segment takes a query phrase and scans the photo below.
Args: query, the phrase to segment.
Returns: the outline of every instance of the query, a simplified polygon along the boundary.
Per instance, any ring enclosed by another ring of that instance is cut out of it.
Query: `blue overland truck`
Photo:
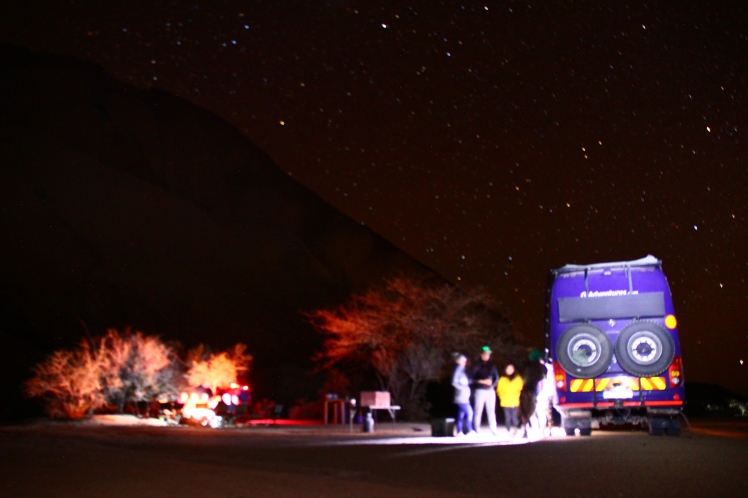
[[[632,424],[648,427],[651,435],[680,435],[680,415],[684,402],[684,380],[677,324],[671,293],[659,259],[648,256],[639,260],[585,265],[567,265],[550,272],[547,301],[546,328],[546,349],[553,363],[556,394],[554,405],[561,415],[562,425],[568,435],[587,435],[600,424]]]

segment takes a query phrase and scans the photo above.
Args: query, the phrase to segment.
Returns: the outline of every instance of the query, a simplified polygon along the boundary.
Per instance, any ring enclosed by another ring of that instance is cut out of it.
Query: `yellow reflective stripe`
[[[663,377],[652,377],[651,380],[657,390],[664,390],[666,387],[665,378]]]
[[[626,378],[626,384],[627,382],[629,388],[635,391],[637,391],[640,389],[639,382],[637,378]]]
[[[641,378],[642,389],[647,390],[664,390],[666,387],[665,377],[651,377],[649,378]]]
[[[593,388],[594,384],[594,379],[587,379],[585,383],[584,382],[583,392],[591,392]]]
[[[571,392],[578,392],[580,387],[583,382],[583,379],[573,379],[570,384],[570,388]]]
[[[599,392],[604,391],[607,386],[609,383],[610,379],[608,378],[602,378],[604,379],[599,379],[596,384],[596,391]]]

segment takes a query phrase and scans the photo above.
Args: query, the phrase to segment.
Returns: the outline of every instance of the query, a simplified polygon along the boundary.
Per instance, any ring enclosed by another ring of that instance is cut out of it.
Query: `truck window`
[[[649,293],[634,294],[619,296],[613,296],[561,298],[558,299],[559,315],[559,321],[563,323],[574,321],[646,317],[665,316],[665,306],[663,292],[651,292]]]

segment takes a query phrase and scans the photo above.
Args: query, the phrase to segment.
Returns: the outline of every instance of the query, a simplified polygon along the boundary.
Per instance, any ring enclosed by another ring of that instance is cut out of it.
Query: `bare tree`
[[[428,382],[438,380],[448,362],[450,353],[457,351],[477,351],[482,344],[489,344],[499,356],[513,356],[518,348],[508,321],[497,311],[493,299],[481,289],[466,291],[444,283],[431,283],[402,277],[386,281],[384,288],[353,296],[349,302],[333,310],[320,310],[306,314],[310,321],[325,337],[322,352],[315,357],[323,369],[343,365],[349,368],[373,368],[377,373],[384,388],[389,389],[395,400],[403,406],[404,415],[412,417],[422,416],[424,408],[423,399]]]
[[[101,372],[106,359],[96,351],[92,350],[89,344],[83,340],[79,349],[72,351],[62,350],[54,352],[45,361],[34,368],[35,375],[26,384],[27,394],[32,397],[38,397],[43,400],[47,413],[53,418],[80,418],[105,404],[106,400],[102,389]]]
[[[148,401],[165,397],[175,399],[179,386],[174,384],[178,377],[175,373],[178,367],[174,352],[158,338],[146,335],[139,331],[133,332],[128,329],[121,333],[111,328],[98,342],[97,346],[106,359],[105,367],[102,373],[104,387],[108,402],[118,405],[120,412],[124,411],[125,405],[130,402]]]
[[[122,412],[126,403],[156,399],[165,396],[177,397],[178,391],[178,361],[172,350],[157,338],[127,329],[123,334],[111,328],[103,337],[82,341],[78,349],[71,351],[56,351],[44,362],[34,368],[35,376],[26,383],[28,396],[43,398],[48,414],[53,417],[79,418],[107,404],[114,404]]]

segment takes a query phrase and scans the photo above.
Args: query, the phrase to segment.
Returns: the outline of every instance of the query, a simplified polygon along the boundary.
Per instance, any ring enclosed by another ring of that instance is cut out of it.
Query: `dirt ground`
[[[680,437],[652,437],[638,430],[595,431],[591,437],[562,437],[533,442],[490,436],[474,438],[431,438],[429,427],[422,424],[380,424],[374,434],[361,434],[360,428],[308,426],[297,427],[275,426],[217,430],[181,427],[155,427],[144,425],[106,425],[71,423],[44,423],[0,428],[0,497],[84,497],[169,496],[274,497],[385,496],[389,497],[526,496],[641,496],[746,496],[748,488],[748,422],[732,422],[696,423]]]

